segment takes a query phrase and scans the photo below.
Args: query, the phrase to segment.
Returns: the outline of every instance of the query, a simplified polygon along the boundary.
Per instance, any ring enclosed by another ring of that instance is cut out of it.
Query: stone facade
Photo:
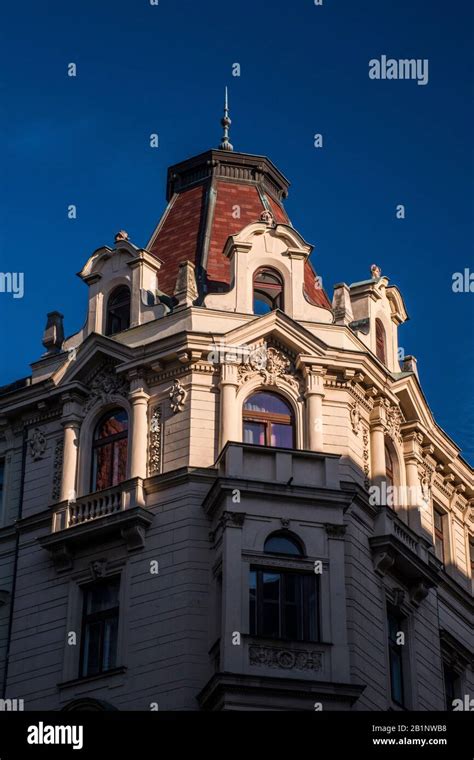
[[[177,167],[168,182],[170,205],[146,249],[138,249],[121,233],[113,246],[94,251],[80,274],[90,291],[85,329],[64,340],[60,314],[49,315],[45,354],[32,364],[32,377],[0,390],[0,459],[5,475],[0,527],[0,673],[6,698],[24,699],[26,710],[96,707],[123,710],[316,709],[330,710],[447,709],[448,678],[453,678],[452,696],[474,695],[472,668],[472,544],[474,532],[474,474],[451,439],[436,425],[420,387],[414,360],[398,362],[398,328],[408,318],[400,291],[383,276],[335,288],[332,309],[324,291],[315,297],[309,260],[311,248],[285,218],[282,203],[289,185],[267,158],[211,151],[218,168],[210,172],[207,153]],[[249,569],[317,576],[319,633],[313,640],[270,638],[250,632]],[[80,676],[84,644],[83,595],[91,583],[120,577],[115,664],[100,674]],[[123,409],[129,420],[126,479],[103,491],[90,490],[94,431],[105,411]],[[216,182],[224,185],[223,200],[203,206],[210,237],[202,236],[199,260],[168,264],[166,242],[160,259],[160,235],[174,217],[186,227],[186,194]],[[260,446],[243,442],[242,419],[245,401],[258,390],[278,394],[292,411],[294,447]],[[283,306],[260,316],[254,314],[253,277],[261,267],[277,272],[283,283]],[[400,651],[404,696],[402,707],[393,699],[387,610],[399,618],[403,640]],[[124,284],[131,294],[128,328],[106,336],[109,296]],[[271,535],[291,535],[304,546],[301,556],[267,555],[264,542]],[[243,223],[230,209],[253,192],[265,208]],[[227,281],[218,287],[205,277],[212,267],[226,272]],[[52,320],[61,343],[50,338]],[[163,289],[173,270],[176,281]]]

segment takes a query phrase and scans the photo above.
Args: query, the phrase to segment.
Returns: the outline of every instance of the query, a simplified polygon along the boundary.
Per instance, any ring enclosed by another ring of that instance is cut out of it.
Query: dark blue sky
[[[1,118],[0,151],[0,272],[25,272],[25,298],[0,293],[2,362],[0,384],[29,374],[29,362],[39,358],[46,311],[63,311],[67,335],[77,330],[85,320],[86,286],[75,276],[94,248],[112,243],[115,231],[125,228],[135,244],[145,245],[164,208],[166,166],[218,144],[223,86],[229,85],[232,120],[231,139],[236,150],[268,155],[292,182],[287,207],[294,225],[315,248],[313,261],[330,295],[335,282],[365,280],[374,261],[402,292],[411,320],[399,330],[404,352],[417,355],[423,389],[440,426],[463,448],[465,457],[474,460],[473,339],[474,294],[451,292],[452,274],[473,266],[473,2],[467,0],[325,0],[321,8],[311,0],[240,0],[236,4],[209,0],[162,0],[154,7],[146,0],[96,0],[35,2],[28,0],[3,8],[0,54]],[[413,81],[373,81],[368,78],[368,60],[381,57],[429,59],[429,83],[425,87]],[[395,219],[396,204],[406,205],[406,220]],[[160,149],[149,148],[149,134],[159,133]],[[313,134],[323,133],[324,149],[313,148]],[[67,205],[77,204],[78,219],[67,219]],[[77,64],[77,78],[66,76],[69,62]],[[241,77],[231,76],[234,62],[241,64]]]

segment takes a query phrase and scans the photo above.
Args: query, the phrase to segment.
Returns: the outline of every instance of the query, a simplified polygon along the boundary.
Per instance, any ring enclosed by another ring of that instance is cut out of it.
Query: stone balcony
[[[305,505],[312,510],[319,506],[324,508],[326,522],[342,524],[342,512],[350,505],[353,495],[349,490],[342,490],[340,480],[339,455],[327,454],[304,450],[286,449],[234,442],[228,442],[222,451],[216,463],[217,476],[204,501],[204,509],[212,521],[224,510],[236,511],[231,495],[235,489],[260,503],[282,500]]]
[[[145,507],[145,499],[142,478],[135,478],[124,482],[115,487],[78,497],[75,502],[61,502],[52,506],[52,531],[50,535],[41,537],[39,541],[42,547],[50,552],[58,570],[71,569],[75,552],[83,546],[119,538],[125,542],[129,551],[142,548],[145,541],[145,533],[154,516]]]
[[[381,576],[388,572],[399,578],[402,583],[409,587],[412,601],[419,604],[426,596],[430,588],[436,586],[442,565],[431,550],[431,545],[428,540],[421,537],[405,524],[394,510],[384,505],[380,510],[375,520],[373,537],[369,538],[375,569]]]

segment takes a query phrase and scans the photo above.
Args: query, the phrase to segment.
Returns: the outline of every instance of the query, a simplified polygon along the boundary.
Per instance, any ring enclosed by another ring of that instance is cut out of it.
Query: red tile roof
[[[158,277],[160,290],[169,295],[173,295],[180,262],[188,260],[195,264],[198,275],[205,275],[208,291],[224,290],[230,283],[230,261],[223,253],[228,236],[236,234],[250,223],[259,221],[261,213],[269,206],[277,223],[291,224],[281,201],[269,193],[263,179],[264,174],[273,183],[273,187],[279,187],[284,198],[289,184],[268,159],[244,154],[211,151],[170,168],[168,175],[168,196],[171,200],[148,246],[149,250],[163,262]],[[305,265],[304,286],[306,296],[311,303],[330,309],[331,305],[309,261]],[[213,176],[212,166],[223,166],[223,173],[219,176]],[[211,188],[214,194],[214,204],[210,206]]]
[[[201,185],[174,196],[170,203],[161,225],[150,246],[150,252],[160,258],[163,263],[158,276],[160,290],[169,295],[173,293],[176,281],[179,265],[182,261],[189,260],[197,266],[200,262],[199,238],[202,219],[205,207],[205,186]]]

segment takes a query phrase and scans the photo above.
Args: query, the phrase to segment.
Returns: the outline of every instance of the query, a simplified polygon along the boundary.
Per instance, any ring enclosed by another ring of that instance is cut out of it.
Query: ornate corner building
[[[398,329],[408,317],[400,291],[374,266],[369,280],[336,286],[331,302],[310,262],[311,247],[289,221],[284,205],[289,183],[268,158],[232,151],[226,131],[221,146],[169,168],[166,209],[146,248],[136,247],[122,230],[112,246],[96,249],[79,274],[89,291],[85,327],[66,339],[60,313],[49,313],[43,340],[46,351],[32,366],[32,376],[0,389],[0,670],[4,699],[23,699],[27,710],[263,710],[445,710],[474,692],[472,669],[472,602],[474,546],[474,473],[433,417],[420,386],[414,356],[399,362]]]

